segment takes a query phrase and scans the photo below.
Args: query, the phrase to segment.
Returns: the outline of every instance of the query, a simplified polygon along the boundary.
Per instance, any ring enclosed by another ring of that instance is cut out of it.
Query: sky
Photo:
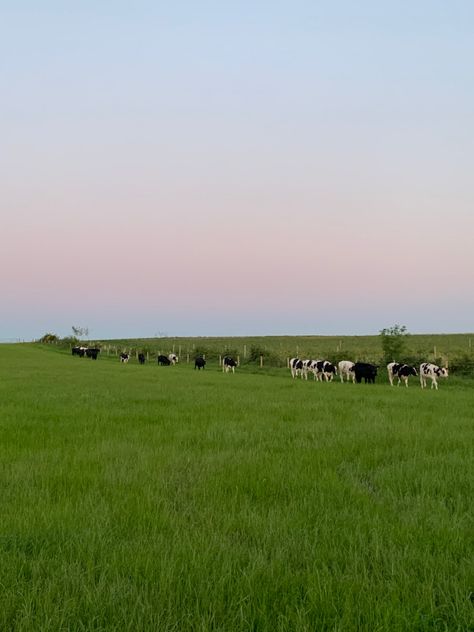
[[[467,1],[414,0],[395,2],[334,0],[158,2],[109,0],[76,2],[6,0],[0,6],[0,237],[0,338],[33,339],[47,332],[69,336],[72,326],[88,326],[92,338],[175,336],[306,334],[371,334],[398,322],[413,332],[474,332],[474,194],[473,190],[474,124],[474,3]]]

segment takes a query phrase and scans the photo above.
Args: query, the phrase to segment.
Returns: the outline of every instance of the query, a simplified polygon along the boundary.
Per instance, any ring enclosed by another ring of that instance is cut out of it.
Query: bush
[[[56,335],[52,333],[45,333],[39,340],[40,343],[55,343],[59,342],[60,338]]]
[[[450,359],[449,366],[449,371],[453,374],[474,377],[474,356],[471,354],[465,353],[454,357]]]
[[[75,347],[73,346],[77,346],[80,342],[75,336],[68,336],[61,339],[61,345]]]
[[[250,347],[249,354],[246,360],[246,363],[251,364],[251,363],[260,364],[260,357],[263,356],[263,362],[264,366],[280,367],[286,365],[286,359],[281,359],[277,353],[270,351],[264,347],[256,345],[251,345]]]

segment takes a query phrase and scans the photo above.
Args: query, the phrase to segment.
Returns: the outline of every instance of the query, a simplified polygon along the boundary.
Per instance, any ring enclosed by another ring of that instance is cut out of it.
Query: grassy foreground
[[[215,369],[196,373],[190,366],[122,365],[113,357],[94,361],[29,345],[0,346],[0,460],[2,491],[0,498],[0,630],[319,631],[465,631],[474,629],[473,518],[473,381],[459,378],[441,382],[439,391],[422,391],[416,381],[409,388],[293,381],[286,370],[225,375]]]

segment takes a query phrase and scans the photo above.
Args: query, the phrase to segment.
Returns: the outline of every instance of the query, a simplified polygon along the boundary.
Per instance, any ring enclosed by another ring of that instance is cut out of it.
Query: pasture
[[[407,390],[382,383],[361,385],[292,380],[288,370],[248,368],[226,376],[213,365],[198,373],[191,365],[121,364],[116,357],[78,358],[63,350],[32,345],[1,345],[0,350],[0,461],[2,489],[0,500],[0,630],[60,630],[259,631],[318,631],[349,632],[466,631],[474,629],[473,429],[474,381],[458,377],[440,381],[440,391],[422,391],[416,378]]]

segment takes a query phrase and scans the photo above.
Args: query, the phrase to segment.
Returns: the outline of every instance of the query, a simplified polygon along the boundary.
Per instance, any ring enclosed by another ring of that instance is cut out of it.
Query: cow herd
[[[313,374],[313,380],[331,382],[338,373],[341,382],[348,381],[355,383],[375,383],[379,366],[364,362],[354,362],[347,360],[342,360],[336,365],[327,360],[314,360],[295,358],[290,358],[289,363],[292,378],[300,377],[307,380],[309,374]],[[402,382],[408,387],[409,376],[419,376],[421,387],[426,388],[427,380],[431,380],[431,388],[438,389],[438,378],[448,378],[448,370],[435,364],[426,362],[421,364],[418,372],[415,367],[401,363],[392,362],[387,365],[388,380],[392,387],[396,379],[398,387]],[[72,354],[97,360],[100,349],[81,346],[72,347]],[[222,360],[222,371],[226,373],[234,373],[239,362],[230,356],[225,356]],[[173,353],[166,355],[157,355],[157,361],[160,366],[170,366],[178,363],[178,356]],[[203,356],[197,356],[195,360],[194,369],[200,370],[205,368],[207,362]],[[119,357],[120,363],[128,363],[131,354],[123,352]],[[146,360],[144,353],[138,353],[137,357],[139,364],[144,365]]]
[[[349,381],[356,383],[375,383],[378,369],[378,365],[362,362],[354,362],[346,360],[340,361],[337,366],[326,360],[304,360],[297,358],[293,358],[288,362],[292,378],[300,377],[307,380],[309,374],[313,374],[314,380],[323,381],[331,381],[339,371],[340,382]],[[415,367],[402,363],[391,362],[386,366],[390,385],[393,386],[394,380],[398,380],[398,386],[403,382],[407,388],[409,376],[419,376],[421,387],[426,388],[428,379],[431,380],[431,388],[438,388],[438,378],[448,378],[448,368],[440,367],[432,363],[425,362],[420,365],[418,373]]]

